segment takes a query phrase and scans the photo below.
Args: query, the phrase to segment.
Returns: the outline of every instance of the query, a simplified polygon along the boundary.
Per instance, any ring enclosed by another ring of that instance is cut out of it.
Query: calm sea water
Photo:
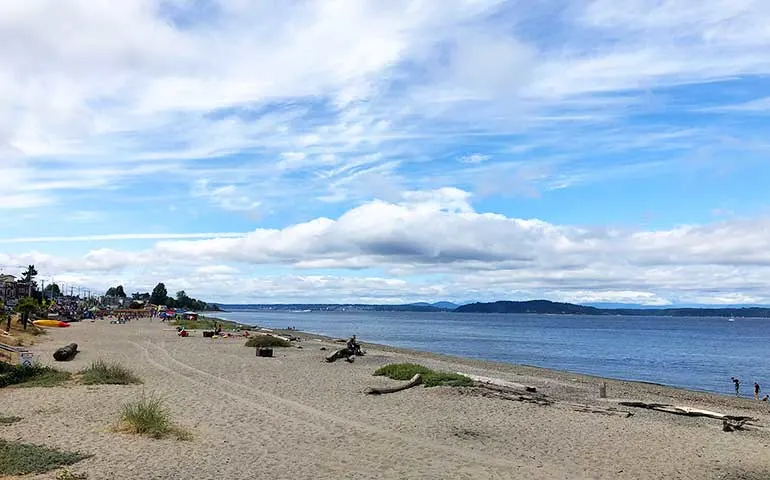
[[[770,394],[770,319],[736,319],[733,323],[724,318],[693,318],[609,316],[605,317],[556,315],[366,312],[275,312],[233,311],[219,316],[241,323],[276,328],[295,326],[298,330],[330,336],[345,337],[355,334],[363,341],[438,353],[518,364],[524,364],[620,379],[637,380],[721,393],[734,393],[731,375],[742,379],[742,395],[751,396],[755,380]]]

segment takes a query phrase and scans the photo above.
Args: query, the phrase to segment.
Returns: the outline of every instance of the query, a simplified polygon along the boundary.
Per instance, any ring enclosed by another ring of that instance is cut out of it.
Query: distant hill
[[[460,306],[454,311],[461,313],[523,313],[546,314],[565,314],[588,315],[601,315],[602,311],[594,307],[585,306],[566,303],[561,303],[544,300],[533,300],[529,301],[500,301],[489,303],[476,303]]]
[[[477,303],[465,305],[457,308],[454,312],[469,313],[517,313],[550,314],[599,315],[644,316],[705,317],[737,317],[770,318],[770,308],[764,307],[704,308],[599,308],[574,304],[553,302],[546,300],[535,300],[531,301],[501,301],[489,303]]]
[[[454,310],[459,307],[458,306],[457,304],[451,302],[445,301],[439,301],[441,302],[436,302],[432,304],[431,305],[437,308],[445,309],[450,310]]]
[[[439,309],[450,310],[455,310],[458,306],[458,304],[446,301],[442,301],[433,303],[421,302],[417,302],[408,305],[420,306],[424,307],[425,306],[431,306]]]

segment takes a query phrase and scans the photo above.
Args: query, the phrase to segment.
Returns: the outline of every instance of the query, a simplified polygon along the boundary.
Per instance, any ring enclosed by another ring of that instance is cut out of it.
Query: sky
[[[149,291],[157,282],[205,300],[229,303],[479,301],[545,298],[558,301],[631,303],[644,305],[770,303],[770,21],[770,3],[765,0],[510,0],[125,0],[107,3],[88,0],[0,1],[0,272],[14,274],[35,263],[42,280],[101,291],[121,283],[128,292]]]

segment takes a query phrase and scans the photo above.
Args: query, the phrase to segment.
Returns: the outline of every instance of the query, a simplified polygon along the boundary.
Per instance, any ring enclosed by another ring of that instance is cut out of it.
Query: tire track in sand
[[[438,451],[445,454],[449,454],[449,458],[457,456],[481,465],[503,468],[529,469],[527,467],[510,460],[444,444],[438,443],[427,438],[420,438],[348,419],[256,388],[216,376],[173,357],[165,348],[165,342],[161,341],[159,345],[148,340],[148,345],[175,365],[209,381],[199,382],[212,388],[214,383],[245,392],[248,396],[231,391],[227,392],[228,396],[242,400],[248,404],[256,406],[265,413],[286,419],[295,424],[298,420],[296,412],[309,417],[302,420],[303,424],[327,431],[329,423],[335,426],[335,434],[343,432],[347,435],[351,435],[351,429],[377,438],[380,443],[383,438],[395,443],[395,447],[412,450],[417,449]],[[277,406],[296,413],[288,414],[276,409]],[[271,406],[252,400],[257,396]],[[225,393],[224,389],[220,388],[218,391]]]
[[[187,383],[210,388],[219,398],[228,398],[257,409],[261,413],[273,419],[281,418],[281,425],[295,425],[301,422],[306,432],[309,426],[318,433],[318,425],[304,421],[298,422],[297,418],[279,412],[264,405],[224,390],[216,388],[209,382],[182,375],[155,359],[152,355],[148,347],[133,341],[127,341],[141,351],[144,361],[175,378]],[[313,450],[317,452],[314,456],[320,464],[325,464],[332,472],[343,460],[338,452],[325,449],[321,446],[313,446]],[[275,434],[268,430],[248,428],[244,433],[252,438],[256,437],[263,441],[260,449],[266,449],[272,446],[281,450],[275,443]],[[358,473],[363,477],[371,473],[371,467],[368,471],[365,464],[352,465],[348,464],[348,470]],[[147,345],[156,349],[175,363],[180,363],[168,355],[165,350],[155,346],[148,340]]]

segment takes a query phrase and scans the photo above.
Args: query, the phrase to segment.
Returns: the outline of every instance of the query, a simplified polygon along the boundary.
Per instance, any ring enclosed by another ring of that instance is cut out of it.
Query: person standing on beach
[[[740,385],[740,381],[739,379],[735,377],[731,377],[732,382],[733,380],[735,391],[735,395],[738,396],[739,396]]]
[[[754,384],[754,396],[755,400],[759,400],[760,390],[760,386],[756,381]]]

